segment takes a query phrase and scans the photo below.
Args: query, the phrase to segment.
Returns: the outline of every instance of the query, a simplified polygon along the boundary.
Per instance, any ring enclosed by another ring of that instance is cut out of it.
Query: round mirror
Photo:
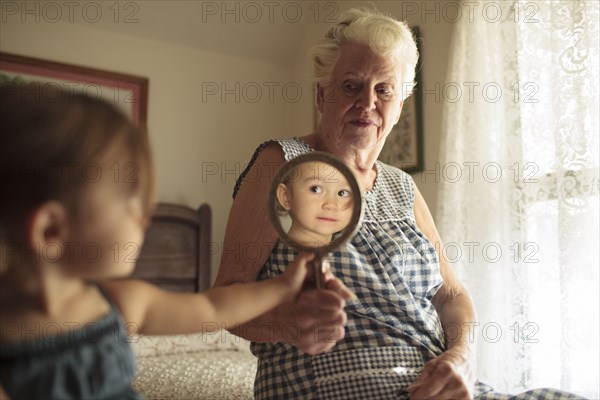
[[[348,167],[329,153],[313,152],[296,157],[284,164],[272,183],[269,198],[269,210],[271,221],[281,240],[301,251],[315,252],[315,262],[317,287],[322,287],[322,261],[327,254],[337,249],[355,233],[362,215],[363,202],[361,192],[355,177]]]

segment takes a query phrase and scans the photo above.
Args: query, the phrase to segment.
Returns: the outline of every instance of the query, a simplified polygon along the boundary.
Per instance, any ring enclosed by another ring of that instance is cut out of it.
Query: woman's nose
[[[377,96],[375,92],[369,89],[365,88],[358,94],[355,105],[358,108],[368,111],[374,110],[376,107]]]

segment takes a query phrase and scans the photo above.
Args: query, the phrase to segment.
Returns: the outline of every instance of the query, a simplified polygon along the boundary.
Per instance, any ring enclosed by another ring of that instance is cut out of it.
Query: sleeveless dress
[[[329,352],[315,356],[306,355],[287,343],[253,343],[250,348],[259,361],[255,383],[255,398],[260,399],[389,399],[408,398],[406,388],[417,379],[425,364],[446,350],[444,335],[438,315],[431,300],[443,283],[436,249],[417,227],[414,215],[414,188],[411,176],[396,168],[376,161],[377,176],[373,189],[364,193],[365,211],[363,220],[356,234],[345,247],[334,252],[327,258],[333,274],[355,293],[359,300],[348,301],[345,310],[348,317],[344,338]],[[280,275],[299,253],[279,240],[259,274],[259,281]],[[276,140],[283,149],[286,161],[314,150],[300,138]],[[482,399],[507,399],[511,396],[491,392],[491,387],[478,382],[474,393]],[[239,177],[234,190],[234,199],[247,173],[263,148],[272,141],[267,141],[258,147],[248,165]],[[296,331],[291,327],[286,327],[283,334],[292,340]]]
[[[111,301],[111,310],[107,316],[82,328],[55,325],[46,329],[42,327],[36,332],[25,333],[37,337],[29,341],[18,343],[7,343],[0,345],[0,382],[10,398],[14,400],[25,399],[142,399],[140,395],[132,389],[131,384],[135,374],[135,360],[123,322],[117,309]],[[54,337],[48,336],[60,329],[65,333]]]

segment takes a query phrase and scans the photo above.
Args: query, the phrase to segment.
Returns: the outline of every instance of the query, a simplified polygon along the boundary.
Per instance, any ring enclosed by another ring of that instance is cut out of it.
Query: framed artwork
[[[393,128],[386,140],[385,145],[379,157],[382,162],[399,168],[408,173],[415,173],[423,170],[424,157],[423,154],[423,126],[421,74],[422,63],[421,40],[419,33],[418,27],[413,27],[412,32],[417,44],[419,55],[415,76],[416,86],[411,96],[405,100],[399,121]]]
[[[82,92],[92,97],[101,98],[113,104],[127,115],[134,122],[144,126],[147,122],[148,86],[148,79],[142,77],[90,68],[0,52],[0,83],[4,85],[21,84],[32,82],[40,83],[38,96],[52,96],[57,94],[56,89],[61,89],[69,93],[77,93]]]

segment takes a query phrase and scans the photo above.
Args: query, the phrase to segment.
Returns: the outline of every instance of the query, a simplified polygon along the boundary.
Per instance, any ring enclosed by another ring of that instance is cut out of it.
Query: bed
[[[253,399],[253,384],[256,371],[256,358],[249,352],[249,343],[223,330],[200,334],[168,336],[139,336],[133,339],[132,345],[137,359],[138,371],[133,387],[148,399]],[[210,270],[211,228],[211,209],[206,203],[196,210],[182,205],[160,203],[156,207],[133,277],[151,282],[167,290],[196,292],[208,289],[211,282]]]

